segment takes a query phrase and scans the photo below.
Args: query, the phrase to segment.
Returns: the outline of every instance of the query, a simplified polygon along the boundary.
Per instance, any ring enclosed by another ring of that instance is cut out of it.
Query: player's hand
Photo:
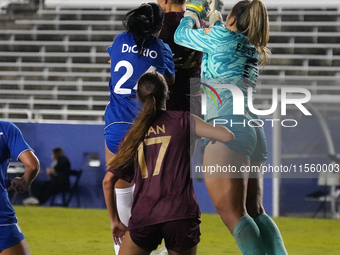
[[[209,16],[209,27],[213,27],[214,26],[216,22],[221,21],[222,21],[222,15],[219,11],[215,10],[215,11],[210,13]]]
[[[206,0],[188,0],[186,3],[186,8],[187,12],[189,10],[196,13],[198,18],[198,20],[204,19],[206,17],[209,10],[209,2]],[[197,23],[196,24],[197,26]]]
[[[222,9],[224,4],[223,1],[219,0],[215,0],[215,1],[210,0],[209,3],[209,8],[211,12],[214,12],[216,10],[220,12],[221,12]]]
[[[174,65],[175,63],[175,69],[177,68],[181,68],[183,65],[181,62],[183,58],[181,57],[177,57],[174,53],[172,54]]]
[[[114,244],[119,245],[121,245],[122,242],[127,228],[122,222],[120,222],[116,224],[112,223],[111,226],[112,235],[114,243]]]
[[[8,191],[14,190],[20,193],[26,192],[27,191],[29,187],[29,183],[27,183],[27,182],[24,178],[20,177],[15,177],[11,182],[11,184],[8,189]]]
[[[198,17],[197,13],[190,10],[186,10],[184,14],[184,17],[190,17],[194,20],[196,27],[197,28],[201,28],[200,21],[199,17]]]
[[[186,62],[182,63],[183,58],[181,57],[176,57],[173,53],[173,61],[175,65],[175,68],[176,70],[181,69],[190,69],[198,66],[198,63],[194,59],[196,53],[194,50],[185,61]]]
[[[194,50],[189,56],[187,59],[183,64],[181,68],[184,69],[190,69],[198,66],[198,64],[196,60],[194,60],[196,53]]]

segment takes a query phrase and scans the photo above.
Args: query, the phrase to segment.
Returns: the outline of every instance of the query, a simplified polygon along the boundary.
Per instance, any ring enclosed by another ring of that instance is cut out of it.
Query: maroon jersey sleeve
[[[121,179],[130,183],[133,181],[135,172],[133,167],[129,168],[119,168],[117,169],[111,168],[107,170],[112,173],[117,177],[120,179]]]

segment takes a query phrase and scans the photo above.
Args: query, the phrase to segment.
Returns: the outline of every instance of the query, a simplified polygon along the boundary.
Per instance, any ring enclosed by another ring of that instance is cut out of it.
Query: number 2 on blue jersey
[[[121,88],[121,86],[127,82],[132,76],[134,71],[133,65],[129,62],[125,60],[120,60],[116,65],[114,69],[115,72],[118,72],[121,67],[125,67],[126,71],[123,76],[119,79],[114,88],[114,93],[119,94],[131,94],[132,92],[132,90],[128,88]],[[156,67],[152,66],[151,66],[145,71],[147,72],[156,70]],[[136,84],[133,89],[136,90],[137,90],[137,84]]]

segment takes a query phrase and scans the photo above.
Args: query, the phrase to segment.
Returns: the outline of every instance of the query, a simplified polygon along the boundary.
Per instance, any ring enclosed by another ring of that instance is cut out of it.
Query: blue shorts
[[[20,242],[25,238],[18,224],[16,223],[17,224],[13,224],[2,226],[0,224],[0,252],[6,249],[11,247]]]
[[[117,152],[118,147],[121,141],[128,131],[131,128],[132,124],[124,123],[115,123],[106,127],[104,134],[107,147],[110,151],[116,154]]]
[[[264,129],[255,123],[253,122],[248,123],[249,119],[242,115],[229,115],[221,117],[215,118],[216,125],[221,125],[226,127],[233,132],[235,136],[235,140],[231,142],[224,143],[228,148],[245,157],[252,162],[265,162],[267,159],[267,154],[268,152],[266,139]],[[208,121],[208,123],[213,124],[214,119]],[[228,123],[218,124],[226,121]],[[222,121],[217,121],[217,119],[224,120]],[[206,143],[209,141],[207,139]]]

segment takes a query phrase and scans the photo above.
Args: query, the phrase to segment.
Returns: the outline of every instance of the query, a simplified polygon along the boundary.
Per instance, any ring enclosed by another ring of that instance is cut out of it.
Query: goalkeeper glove
[[[222,16],[220,12],[216,10],[214,12],[210,12],[209,17],[209,27],[213,27],[214,26],[216,22],[221,21],[222,21]]]
[[[200,21],[198,17],[197,13],[190,10],[186,10],[184,14],[184,17],[190,17],[194,20],[196,27],[197,28],[201,28],[200,23]]]
[[[209,9],[209,2],[206,0],[188,0],[186,4],[186,8],[187,12],[188,10],[196,13],[198,17],[199,20],[204,19],[206,16],[207,18],[207,13]]]

